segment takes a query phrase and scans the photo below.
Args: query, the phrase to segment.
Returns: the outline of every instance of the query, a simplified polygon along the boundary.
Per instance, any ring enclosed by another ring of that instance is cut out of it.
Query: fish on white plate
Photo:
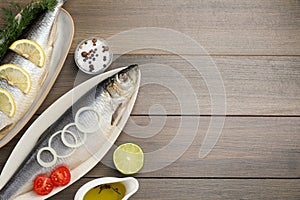
[[[49,176],[52,171],[60,166],[65,166],[71,171],[91,157],[96,155],[99,150],[106,142],[110,142],[110,136],[117,127],[123,116],[134,95],[138,91],[140,79],[140,71],[137,65],[132,65],[104,80],[88,91],[81,97],[69,108],[50,126],[43,132],[36,144],[15,173],[0,190],[0,200],[5,200],[16,199],[24,194],[33,190],[34,180],[40,175],[45,175]]]
[[[57,4],[53,11],[48,10],[39,17],[31,26],[27,32],[22,36],[25,38],[33,41],[40,45],[44,52],[46,57],[44,67],[39,67],[27,59],[11,51],[9,51],[1,61],[1,64],[13,64],[22,67],[30,75],[31,81],[31,87],[30,91],[26,94],[24,93],[17,87],[9,84],[9,81],[0,78],[0,89],[4,89],[4,90],[9,92],[13,98],[16,106],[15,113],[13,117],[7,115],[0,111],[0,139],[6,136],[9,132],[26,113],[28,111],[37,95],[47,75],[49,68],[53,47],[55,40],[56,36],[55,23],[61,8],[65,1],[66,0],[57,0]]]

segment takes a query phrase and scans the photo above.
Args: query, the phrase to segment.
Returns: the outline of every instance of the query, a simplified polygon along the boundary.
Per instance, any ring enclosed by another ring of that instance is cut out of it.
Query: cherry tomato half
[[[61,166],[57,168],[51,173],[50,178],[52,182],[55,186],[64,186],[66,185],[70,182],[71,176],[70,170],[66,167],[65,166]]]
[[[48,194],[53,190],[54,186],[50,178],[49,178],[44,175],[40,175],[36,177],[34,181],[34,190],[36,194],[41,195],[46,195]]]

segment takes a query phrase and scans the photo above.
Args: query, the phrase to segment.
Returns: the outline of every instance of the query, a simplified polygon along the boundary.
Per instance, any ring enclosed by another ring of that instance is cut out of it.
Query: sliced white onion
[[[54,137],[62,132],[61,130],[59,131],[58,131],[52,135],[49,139],[48,144],[48,146],[52,148],[51,145],[52,141]]]
[[[43,167],[50,167],[54,165],[57,161],[57,154],[55,150],[53,148],[49,147],[44,147],[40,149],[37,154],[37,160],[39,164]],[[40,156],[42,155],[40,154],[44,151],[49,151],[53,156],[53,160],[50,162],[45,162],[42,160]]]
[[[100,129],[100,126],[101,122],[100,124],[101,115],[99,111],[93,107],[83,107],[81,108],[77,111],[77,112],[75,116],[75,122],[76,126],[78,129],[80,131],[84,133],[93,133]],[[88,128],[86,128],[80,125],[79,121],[79,117],[81,113],[85,112],[86,111],[92,111],[96,113],[98,117],[98,122],[95,126]]]
[[[61,131],[58,131],[52,135],[49,139],[48,144],[49,147],[53,149],[51,146],[52,141],[55,136],[59,134],[61,134],[61,139],[62,137],[62,132],[64,131],[59,130]],[[76,149],[73,149],[71,152],[65,155],[58,155],[56,151],[56,154],[59,159],[60,158],[65,158],[70,156],[74,153]],[[74,139],[77,144],[77,137],[72,133],[70,133]],[[68,146],[64,144],[64,145],[68,147]],[[63,142],[63,139],[62,140]]]
[[[72,126],[76,126],[76,127],[78,126],[74,123],[71,123],[67,125],[63,128],[61,135],[62,142],[68,147],[73,148],[77,148],[81,146],[85,143],[87,137],[86,133],[83,133],[83,137],[84,136],[82,140],[80,141],[82,142],[79,142],[75,134],[71,131],[67,130],[68,128]],[[65,137],[65,133],[71,134],[74,138],[75,140],[75,144],[72,144],[67,141]]]

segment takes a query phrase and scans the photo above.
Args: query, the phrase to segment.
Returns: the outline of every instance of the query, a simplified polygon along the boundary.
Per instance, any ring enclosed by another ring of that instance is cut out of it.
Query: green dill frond
[[[47,10],[53,10],[57,4],[57,0],[33,0],[30,4],[26,5],[23,9],[20,4],[16,3],[11,3],[10,8],[2,8],[3,15],[6,25],[4,29],[0,31],[0,61],[2,58],[6,52],[9,46],[15,41],[23,34],[25,29],[36,19],[39,14]]]

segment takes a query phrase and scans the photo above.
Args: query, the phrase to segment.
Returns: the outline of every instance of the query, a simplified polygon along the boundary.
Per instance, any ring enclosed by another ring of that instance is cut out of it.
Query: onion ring
[[[99,128],[100,130],[100,122],[101,116],[100,112],[96,109],[92,107],[84,107],[80,108],[77,112],[75,116],[75,122],[76,126],[78,129],[80,131],[84,133],[93,133],[97,131]],[[89,128],[85,128],[80,125],[79,120],[79,115],[83,112],[85,111],[92,111],[96,113],[98,117],[98,122],[97,126],[92,127],[88,129]]]
[[[82,142],[78,142],[76,135],[71,131],[67,130],[68,128],[72,126],[76,126],[76,127],[78,126],[74,123],[71,123],[67,125],[63,128],[61,135],[62,142],[68,147],[73,148],[77,148],[83,145],[84,144],[87,137],[86,133],[83,133],[84,137],[83,136]],[[66,132],[72,135],[75,139],[75,144],[72,144],[67,141],[65,137],[65,132]]]
[[[61,129],[60,131],[58,131],[55,133],[49,138],[48,145],[48,146],[53,149],[55,148],[51,147],[52,140],[56,135],[61,134],[62,134],[62,133]],[[60,158],[65,158],[70,156],[74,153],[76,149],[72,149],[74,150],[72,151],[68,154],[64,155],[58,155],[56,151],[56,154],[59,159]],[[77,144],[77,139],[75,135],[72,134],[74,133],[70,133],[75,140]],[[68,147],[68,146],[64,144],[64,145]]]
[[[40,149],[37,154],[37,160],[39,164],[43,167],[50,167],[54,165],[57,161],[57,154],[55,150],[53,148],[49,147],[44,147]],[[53,156],[53,160],[50,162],[44,162],[41,158],[40,156],[43,151],[49,151]]]

